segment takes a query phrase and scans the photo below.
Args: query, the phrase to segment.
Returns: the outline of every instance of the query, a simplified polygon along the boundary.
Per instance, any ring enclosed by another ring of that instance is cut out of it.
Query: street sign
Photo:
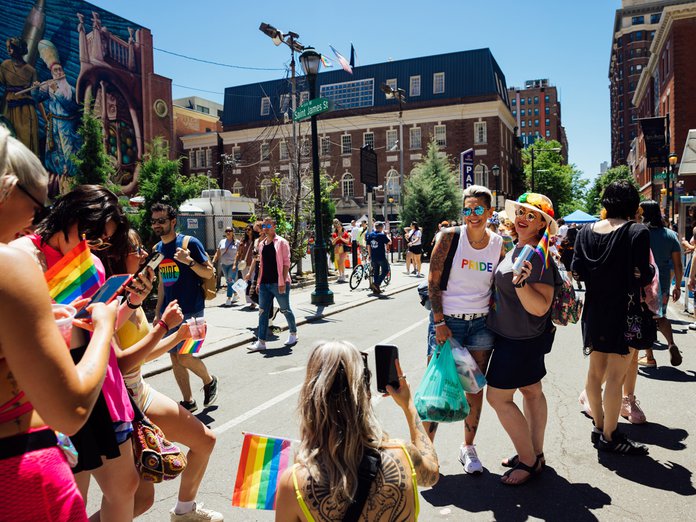
[[[654,179],[659,181],[660,180],[665,180],[667,176],[667,173],[665,172],[658,172],[654,174]]]
[[[293,119],[296,121],[300,121],[309,118],[314,115],[317,115],[332,110],[330,100],[326,98],[318,98],[306,101],[298,107],[296,109],[293,115]]]
[[[474,184],[474,152],[473,147],[460,153],[460,184],[462,188],[466,188]]]
[[[360,148],[360,172],[361,182],[367,186],[369,190],[373,187],[378,185],[378,178],[377,155],[371,146],[367,145]]]

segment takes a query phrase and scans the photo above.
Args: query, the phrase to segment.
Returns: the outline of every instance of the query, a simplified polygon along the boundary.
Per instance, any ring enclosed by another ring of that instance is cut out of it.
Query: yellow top
[[[297,500],[304,515],[308,522],[316,522],[310,511],[303,498],[300,490],[298,484],[296,473],[297,464],[295,464],[292,469],[292,478]],[[414,498],[414,507],[415,515],[414,520],[417,521],[419,513],[419,499],[417,485],[417,475],[411,458],[404,444],[399,444],[406,456],[411,470],[411,475],[413,484]]]

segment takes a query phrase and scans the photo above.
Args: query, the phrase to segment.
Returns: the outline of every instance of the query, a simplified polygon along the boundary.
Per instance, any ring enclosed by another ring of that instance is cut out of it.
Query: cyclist
[[[367,237],[367,245],[372,267],[372,273],[374,278],[370,286],[374,293],[378,295],[381,294],[380,286],[385,277],[389,273],[390,267],[386,254],[386,247],[390,241],[388,237],[383,230],[384,224],[378,220],[375,224],[375,232],[370,233]]]

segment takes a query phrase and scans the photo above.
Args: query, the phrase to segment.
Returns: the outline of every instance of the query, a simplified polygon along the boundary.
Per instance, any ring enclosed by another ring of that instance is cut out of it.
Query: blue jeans
[[[378,288],[385,278],[388,273],[390,269],[390,265],[386,257],[380,260],[376,260],[372,259],[372,265],[373,271],[374,283]]]
[[[289,299],[290,289],[290,285],[286,282],[285,293],[280,293],[277,284],[260,284],[259,295],[259,306],[260,312],[258,330],[258,339],[262,341],[266,341],[271,306],[274,298],[276,299],[281,312],[285,317],[287,321],[290,333],[296,333],[297,329],[295,317],[290,307]]]
[[[224,277],[225,277],[227,288],[227,298],[232,298],[235,292],[232,287],[236,280],[237,271],[236,270],[236,265],[225,265],[221,265]]]

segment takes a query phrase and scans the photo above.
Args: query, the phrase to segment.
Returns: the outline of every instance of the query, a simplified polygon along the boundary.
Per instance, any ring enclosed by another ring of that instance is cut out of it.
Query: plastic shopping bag
[[[422,420],[434,422],[453,422],[463,420],[469,414],[469,407],[457,373],[450,346],[447,341],[444,345],[438,347],[431,360],[422,381],[415,394],[414,401],[417,410]]]
[[[465,392],[472,393],[477,393],[482,390],[486,384],[486,380],[478,365],[470,353],[467,348],[461,346],[454,338],[450,338],[445,344],[449,343],[459,379]]]

